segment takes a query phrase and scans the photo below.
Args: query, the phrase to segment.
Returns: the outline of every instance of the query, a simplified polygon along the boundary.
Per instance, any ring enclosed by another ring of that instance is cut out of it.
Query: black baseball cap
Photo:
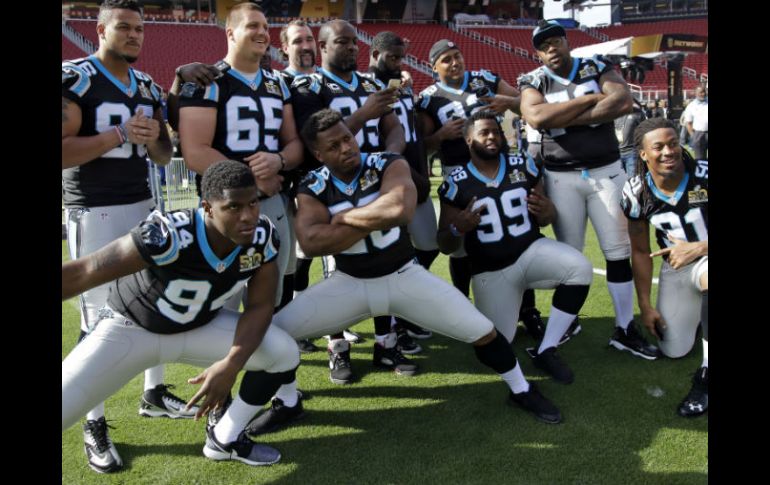
[[[429,52],[429,56],[430,64],[433,66],[440,56],[445,52],[452,49],[460,49],[454,42],[447,39],[442,39],[434,43]]]
[[[553,37],[566,37],[566,32],[562,26],[557,22],[552,20],[550,21],[541,20],[538,25],[534,30],[532,39],[533,45],[536,50],[546,39]]]

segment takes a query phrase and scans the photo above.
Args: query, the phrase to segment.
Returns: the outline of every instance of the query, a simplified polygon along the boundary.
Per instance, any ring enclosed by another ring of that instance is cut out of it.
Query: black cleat
[[[421,339],[427,339],[433,336],[431,331],[423,328],[410,322],[405,321],[401,323],[406,330],[411,338]]]
[[[269,446],[253,442],[246,436],[245,432],[241,432],[235,441],[225,444],[220,443],[216,438],[212,428],[207,427],[206,434],[206,441],[203,450],[204,455],[210,459],[220,461],[235,460],[253,466],[270,465],[276,463],[280,460],[281,456],[279,451]]]
[[[351,366],[349,344],[347,344],[347,350],[335,352],[330,349],[327,350],[329,358],[330,378],[333,383],[341,385],[352,383],[354,376]]]
[[[146,417],[167,417],[175,419],[192,419],[199,410],[199,406],[195,405],[191,406],[189,410],[185,410],[186,401],[171,393],[168,389],[176,387],[172,385],[159,384],[154,388],[144,392],[140,402],[139,414]]]
[[[320,349],[308,339],[301,340],[296,340],[300,353],[311,353],[319,351]]]
[[[609,342],[609,345],[617,349],[627,351],[638,357],[648,360],[655,360],[659,357],[659,352],[657,347],[647,342],[645,338],[640,334],[635,322],[632,320],[625,331],[619,327],[616,327],[612,337]]]
[[[556,347],[549,347],[537,355],[535,348],[530,348],[526,349],[536,367],[544,371],[551,376],[557,381],[566,384],[571,384],[574,380],[574,374],[568,366],[556,352]]]
[[[684,417],[696,417],[705,413],[708,409],[708,367],[700,367],[693,378],[693,383],[691,389],[678,408],[678,414]]]
[[[422,351],[422,347],[411,337],[406,329],[400,326],[396,328],[397,341],[397,345],[401,353],[410,355],[419,353]]]
[[[87,420],[83,427],[84,433],[84,448],[88,459],[89,465],[94,471],[101,473],[110,473],[115,472],[123,468],[123,462],[109,436],[107,430],[108,426],[105,417],[103,416],[95,420]]]
[[[529,391],[516,394],[512,392],[509,395],[509,402],[514,403],[526,410],[534,414],[537,418],[546,423],[551,424],[556,424],[560,423],[562,419],[561,414],[557,407],[541,394],[534,383],[529,382]]]
[[[577,315],[568,328],[565,333],[561,338],[558,345],[562,345],[578,334],[583,330],[581,326]]]
[[[545,326],[540,313],[536,308],[532,308],[520,311],[520,320],[523,324],[528,334],[534,339],[541,342],[545,333]]]
[[[271,402],[271,407],[251,421],[246,428],[246,434],[252,437],[262,434],[274,432],[304,417],[305,415],[302,403],[302,398],[298,395],[298,400],[295,406],[291,407],[285,406],[282,400],[278,398],[273,398]]]
[[[366,340],[359,334],[349,329],[345,329],[343,332],[344,339],[350,343],[355,344],[359,344],[364,342]]]
[[[373,355],[373,365],[377,367],[389,369],[393,370],[397,375],[412,376],[417,372],[418,366],[412,363],[401,353],[397,347],[387,348],[375,343]]]

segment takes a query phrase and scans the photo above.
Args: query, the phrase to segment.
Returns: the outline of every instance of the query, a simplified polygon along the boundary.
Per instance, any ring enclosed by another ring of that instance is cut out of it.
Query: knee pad
[[[607,276],[607,281],[614,283],[622,283],[631,281],[633,277],[631,265],[629,259],[622,259],[618,260],[606,260]]]
[[[554,293],[552,303],[554,308],[571,315],[577,315],[582,307],[589,293],[589,285],[559,285]]]
[[[474,346],[475,353],[479,361],[491,368],[498,374],[502,374],[511,370],[516,366],[516,358],[510,345],[502,335],[498,332],[495,338],[487,344],[480,346]]]
[[[472,275],[471,273],[470,258],[466,256],[461,258],[450,257],[449,264],[450,275],[454,286],[463,293],[466,297],[469,296],[470,288],[470,283]]]
[[[385,335],[391,332],[391,315],[384,315],[382,316],[378,316],[373,318],[374,322],[375,334],[378,335]]]
[[[304,291],[309,285],[309,273],[312,262],[312,259],[297,258],[296,269],[294,276],[294,291]]]
[[[239,391],[239,395],[243,401],[250,405],[257,406],[261,406],[267,403],[276,392],[281,385],[290,383],[295,380],[296,374],[296,368],[287,371],[275,373],[271,373],[264,371],[248,371],[244,374]]]

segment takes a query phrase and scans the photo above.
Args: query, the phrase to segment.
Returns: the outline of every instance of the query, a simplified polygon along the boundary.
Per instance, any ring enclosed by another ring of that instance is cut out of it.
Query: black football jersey
[[[308,75],[308,74],[301,72],[297,71],[290,67],[288,67],[283,70],[274,70],[273,72],[279,76],[283,79],[286,86],[290,87],[296,77]]]
[[[283,79],[271,70],[260,69],[251,80],[222,60],[216,64],[223,75],[207,86],[201,86],[195,83],[185,83],[180,90],[179,101],[180,108],[192,106],[217,108],[216,128],[212,147],[229,159],[241,161],[246,157],[260,151],[276,153],[280,150],[279,135],[283,119],[284,106],[291,102],[290,92]],[[196,180],[199,188],[201,177],[198,173]]]
[[[393,161],[404,157],[399,154],[388,152],[361,154],[361,166],[355,179],[348,185],[332,175],[326,166],[311,172],[301,181],[298,193],[309,195],[327,206],[331,217],[346,209],[365,206],[378,198],[384,173]],[[371,278],[383,276],[392,273],[415,257],[415,253],[406,226],[401,226],[382,231],[374,231],[341,253],[334,255],[337,269],[357,278]]]
[[[89,57],[62,62],[62,96],[78,105],[82,113],[82,122],[77,136],[94,136],[126,122],[141,108],[145,116],[152,118],[156,110],[161,109],[162,88],[152,81],[151,76],[129,67],[129,86],[125,85],[110,73],[95,56]],[[127,142],[82,165],[62,170],[64,206],[70,208],[92,207],[131,204],[152,197],[148,181],[148,167],[146,146]]]
[[[595,168],[617,161],[619,157],[618,142],[615,134],[613,120],[606,123],[541,130],[543,136],[541,149],[546,169],[560,171]],[[564,102],[584,95],[601,92],[599,80],[602,75],[612,70],[612,66],[596,57],[592,58],[581,58],[573,57],[573,66],[568,78],[563,78],[544,66],[522,75],[518,79],[519,90],[536,89],[542,94],[547,102]]]
[[[486,70],[466,71],[463,83],[459,89],[453,88],[441,82],[436,83],[424,89],[419,95],[417,111],[425,112],[432,120],[437,129],[453,118],[467,118],[477,111],[482,110],[485,105],[478,100],[475,92],[488,87],[493,93],[497,93],[500,77],[496,74]],[[466,164],[470,158],[469,150],[464,139],[462,137],[455,139],[442,141],[438,151],[439,157],[443,166],[457,166]]]
[[[293,105],[298,133],[311,115],[325,108],[329,108],[340,112],[345,119],[363,106],[368,96],[384,87],[373,75],[366,73],[354,72],[350,83],[346,82],[332,73],[319,67],[316,73],[309,75],[296,77],[291,87],[293,100]],[[384,141],[380,136],[379,128],[380,118],[376,118],[367,121],[362,129],[354,135],[362,152],[372,153],[381,151],[385,149]]]
[[[108,301],[109,306],[153,333],[170,334],[192,330],[210,322],[227,300],[242,288],[260,266],[276,259],[279,247],[277,231],[266,215],[261,215],[252,243],[247,246],[238,246],[223,260],[219,259],[208,244],[202,209],[186,209],[165,214],[155,211],[131,231],[132,238],[142,256],[151,266],[135,274],[120,278],[111,283]]]
[[[655,233],[658,246],[662,249],[674,245],[666,236],[670,233],[674,238],[691,242],[708,240],[708,160],[698,160],[693,170],[688,170],[676,191],[670,198],[657,189],[648,171],[643,181],[638,174],[629,179],[624,186],[621,204],[625,215],[632,220],[646,220],[655,227]],[[640,197],[645,185],[650,189],[651,197]]]
[[[477,198],[473,208],[485,205],[486,207],[481,214],[481,221],[476,229],[465,234],[464,239],[464,247],[470,258],[473,274],[502,269],[513,264],[532,243],[542,236],[537,223],[529,214],[526,198],[530,191],[538,182],[541,177],[541,172],[530,155],[525,152],[500,154],[498,174],[494,179],[487,178],[474,166],[472,161],[452,171],[438,189],[439,196],[441,201],[462,210],[466,208],[473,197]]]
[[[321,165],[303,144],[303,160],[301,164],[293,170],[286,172],[280,172],[284,178],[283,187],[283,192],[287,193],[292,199],[295,195],[300,179],[310,171],[321,167]],[[293,70],[291,67],[288,67],[281,71],[273,71],[282,78],[287,86],[291,86],[294,81],[297,77],[307,76],[308,74]],[[298,134],[301,127],[297,126]],[[297,116],[295,110],[295,117]]]
[[[418,140],[416,130],[416,119],[415,98],[412,86],[399,88],[399,101],[393,105],[393,109],[404,131],[405,143],[404,157],[412,168],[422,175],[426,175],[426,162],[423,144],[422,140]],[[389,79],[383,78],[377,78],[382,85],[386,86]],[[378,72],[370,69],[370,73],[376,77]]]

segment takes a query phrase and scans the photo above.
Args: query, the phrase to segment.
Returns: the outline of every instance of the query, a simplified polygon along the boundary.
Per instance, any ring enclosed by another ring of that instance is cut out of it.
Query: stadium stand
[[[83,57],[87,55],[87,54],[75,45],[68,39],[62,34],[62,60],[69,59],[74,59]]]
[[[140,57],[133,67],[146,72],[159,84],[166,90],[170,88],[174,78],[174,71],[177,66],[195,61],[212,63],[222,58],[226,52],[226,43],[222,29],[213,25],[195,24],[159,23],[146,22],[145,27],[145,44]],[[96,21],[73,20],[68,22],[74,29],[97,46]]]
[[[465,56],[466,68],[470,70],[486,68],[496,72],[514,86],[519,74],[532,70],[539,65],[531,40],[531,29],[513,28],[508,29],[473,27],[463,33],[455,32],[444,26],[429,24],[363,23],[355,27],[373,36],[384,30],[391,30],[410,41],[409,53],[429,67],[427,62],[430,48],[437,39],[446,38],[458,43]],[[147,72],[166,89],[170,87],[175,66],[194,61],[214,62],[224,56],[226,47],[221,28],[213,25],[182,23],[162,23],[146,22],[146,47],[136,64],[137,68]],[[691,19],[638,23],[595,29],[613,39],[631,36],[663,33],[708,34],[708,19]],[[700,75],[708,73],[708,54],[693,54],[687,56],[684,66],[694,70],[696,77],[684,76],[684,89],[691,90],[698,84]],[[658,64],[653,71],[647,73],[642,90],[664,90],[667,82],[665,66]],[[95,30],[95,20],[71,20],[67,23],[97,46],[98,42]],[[571,46],[578,47],[599,42],[596,38],[578,29],[568,29]],[[431,76],[410,68],[414,81],[414,88],[417,93],[434,82]],[[369,46],[359,40],[358,70],[366,71],[368,67]],[[79,49],[63,38],[62,43],[62,58],[83,56]],[[280,27],[270,27],[271,46],[280,49]],[[526,52],[526,56],[504,51],[499,42],[507,43],[512,49],[519,48]],[[285,66],[273,60],[273,68],[281,69]],[[319,27],[311,27],[317,39]],[[316,62],[320,66],[320,52]]]

